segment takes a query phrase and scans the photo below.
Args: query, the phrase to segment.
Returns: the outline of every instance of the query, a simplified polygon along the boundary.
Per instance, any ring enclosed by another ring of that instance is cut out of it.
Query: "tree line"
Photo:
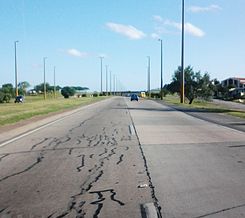
[[[184,69],[185,78],[185,99],[187,99],[189,104],[192,104],[194,99],[201,98],[205,100],[209,100],[212,98],[218,98],[226,100],[231,100],[232,98],[236,98],[236,96],[230,96],[230,90],[235,87],[232,85],[225,87],[216,79],[211,79],[207,72],[203,73],[200,71],[195,72],[192,66],[189,66]],[[46,92],[53,92],[55,87],[55,90],[60,91],[64,98],[68,98],[71,96],[75,95],[75,93],[81,91],[88,90],[88,87],[72,86],[67,86],[63,87],[57,86],[56,87],[52,86],[48,83],[46,83]],[[180,95],[180,83],[181,67],[178,67],[172,76],[172,80],[170,84],[166,84],[163,88],[163,95],[176,93]],[[9,102],[11,98],[15,97],[15,89],[12,84],[4,84],[0,90],[0,103]],[[18,83],[19,95],[27,95],[27,90],[31,85],[26,81]],[[42,83],[35,86],[33,90],[37,93],[44,93],[44,84]],[[161,93],[152,93],[152,97],[159,97]]]
[[[90,88],[78,86],[67,86],[62,88],[62,87],[58,85],[54,87],[48,83],[46,83],[46,91],[47,93],[51,93],[55,91],[53,90],[60,91],[61,91],[61,93],[65,98],[69,98],[69,97],[74,95],[76,92],[81,91],[87,90]],[[0,89],[0,103],[6,103],[10,102],[11,98],[14,98],[16,94],[16,90],[14,86],[10,83],[6,83],[8,84],[3,84],[1,88]],[[28,91],[27,91],[31,86],[29,82],[25,81],[18,83],[18,94],[21,95],[27,95],[28,93]],[[33,95],[33,93],[39,94],[43,94],[44,92],[44,83],[41,83],[41,84],[34,86],[35,87],[31,90]]]

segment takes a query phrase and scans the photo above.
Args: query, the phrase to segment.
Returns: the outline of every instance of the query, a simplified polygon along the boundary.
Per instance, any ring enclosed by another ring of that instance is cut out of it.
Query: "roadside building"
[[[222,81],[221,83],[223,87],[229,87],[230,89],[230,95],[234,97],[236,96],[237,97],[241,97],[245,95],[245,78],[242,78],[232,77]]]

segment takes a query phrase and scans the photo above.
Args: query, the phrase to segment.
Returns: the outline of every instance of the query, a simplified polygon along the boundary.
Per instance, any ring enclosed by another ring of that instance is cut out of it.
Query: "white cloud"
[[[109,22],[105,24],[107,25],[106,26],[112,31],[123,35],[129,38],[130,39],[140,39],[146,36],[143,32],[137,29],[133,26],[129,25],[126,25],[114,23]]]
[[[205,32],[199,28],[190,23],[186,23],[184,29],[185,27],[185,31],[194,36],[201,37],[203,37],[205,34]]]
[[[88,53],[84,52],[80,52],[79,50],[72,48],[70,50],[69,48],[66,52],[68,55],[81,58],[84,58],[88,56]]]
[[[220,6],[216,5],[209,5],[211,6],[204,7],[196,6],[192,6],[188,8],[188,11],[195,13],[208,12],[212,12],[222,10],[222,8]]]
[[[203,37],[205,35],[204,31],[190,23],[185,23],[184,27],[185,31],[186,32],[190,34],[191,35],[198,37]],[[182,30],[182,26],[181,23],[174,22],[174,21],[167,20],[163,23],[166,25],[174,27],[180,30]]]
[[[156,33],[152,33],[151,36],[153,39],[159,39],[160,37],[160,35]]]
[[[163,20],[163,18],[161,16],[157,15],[153,15],[153,19],[158,22],[162,22]]]
[[[153,19],[155,22],[155,28],[154,26],[155,32],[151,34],[152,39],[161,38],[159,37],[163,34],[178,34],[178,32],[176,32],[176,30],[181,31],[182,30],[182,26],[181,23],[169,20],[164,20],[161,16],[157,15],[155,15],[154,14]],[[205,34],[205,32],[199,28],[190,23],[186,22],[184,28],[185,28],[185,32],[193,36],[198,37],[203,37]]]

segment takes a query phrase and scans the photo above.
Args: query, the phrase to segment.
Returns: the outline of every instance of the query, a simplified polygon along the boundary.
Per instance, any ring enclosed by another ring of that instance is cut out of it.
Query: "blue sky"
[[[181,0],[36,0],[0,0],[0,27],[1,31],[0,42],[0,85],[7,83],[14,83],[14,41],[18,40],[17,49],[19,81],[27,81],[33,86],[43,82],[43,57],[47,57],[46,62],[46,81],[53,85],[53,69],[56,65],[56,84],[63,86],[84,86],[89,87],[91,91],[100,90],[100,55],[104,55],[103,64],[103,70],[105,79],[105,65],[108,65],[108,78],[110,70],[112,75],[116,74],[118,88],[130,90],[144,90],[147,86],[147,56],[151,56],[151,87],[156,88],[160,86],[160,44],[158,38],[163,39],[164,55],[164,69],[163,76],[164,84],[169,83],[174,72],[180,64]],[[245,15],[244,11],[245,1],[241,0],[230,1],[224,0],[185,0],[185,9],[185,66],[192,65],[195,71],[208,72],[212,78],[222,80],[228,77],[245,77]],[[103,80],[103,89],[105,89],[105,80]]]

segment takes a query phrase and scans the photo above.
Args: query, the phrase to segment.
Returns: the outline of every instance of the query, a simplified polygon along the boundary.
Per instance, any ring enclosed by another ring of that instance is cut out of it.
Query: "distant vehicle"
[[[132,94],[131,97],[131,101],[135,100],[138,101],[139,99],[137,95],[136,94]]]
[[[24,97],[20,95],[15,98],[15,103],[23,103],[24,99]]]
[[[145,92],[141,92],[140,95],[142,98],[145,98],[146,96]]]

